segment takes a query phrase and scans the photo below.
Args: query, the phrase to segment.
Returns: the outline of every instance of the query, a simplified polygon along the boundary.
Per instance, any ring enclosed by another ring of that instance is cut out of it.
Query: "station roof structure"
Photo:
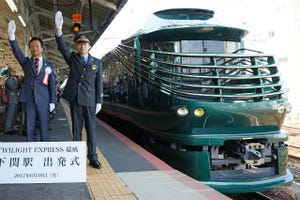
[[[16,33],[16,38],[25,55],[31,56],[27,46],[28,42],[33,35],[39,37],[45,42],[44,51],[45,58],[52,62],[55,67],[57,76],[63,76],[67,75],[69,70],[68,67],[57,48],[54,36],[55,32],[55,14],[59,9],[63,14],[64,19],[63,32],[67,46],[68,44],[73,50],[74,44],[74,35],[71,29],[74,23],[72,19],[72,14],[80,14],[82,17],[80,34],[81,33],[87,34],[92,40],[92,45],[97,41],[115,17],[124,6],[128,0],[32,0],[28,1],[20,0],[3,0],[0,4],[0,25],[1,29],[0,40],[0,65],[1,69],[8,66],[14,66],[18,69],[18,73],[22,73],[21,67],[13,55],[8,41],[7,28],[8,22],[13,19],[16,23],[17,28]],[[21,20],[23,20],[25,24],[22,24]]]

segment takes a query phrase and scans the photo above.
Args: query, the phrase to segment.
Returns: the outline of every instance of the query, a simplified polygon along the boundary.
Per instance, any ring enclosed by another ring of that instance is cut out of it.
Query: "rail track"
[[[300,162],[300,148],[299,146],[289,145],[289,158],[294,160],[298,160],[296,161]]]
[[[295,127],[284,125],[286,126],[282,126],[281,128],[289,133],[289,135],[294,135],[292,136],[296,135],[294,136],[300,135],[300,128],[299,127]]]
[[[270,197],[265,194],[264,194],[260,192],[257,192],[252,194],[254,195],[252,196],[256,197],[257,200],[272,200],[274,199]]]
[[[268,196],[269,195],[264,194],[260,192],[255,192],[253,193],[234,194],[230,194],[227,196],[234,200],[273,200],[273,198]]]
[[[288,132],[289,136],[289,139],[287,143],[289,146],[289,159],[297,160],[299,163],[300,159],[300,128],[296,127],[288,126],[283,126],[282,129]]]

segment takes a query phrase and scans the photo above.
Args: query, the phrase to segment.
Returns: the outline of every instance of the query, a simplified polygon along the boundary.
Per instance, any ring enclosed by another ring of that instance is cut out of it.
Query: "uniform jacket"
[[[53,64],[43,58],[43,65],[38,75],[36,75],[35,71],[34,62],[33,58],[25,57],[15,40],[9,41],[11,45],[13,52],[15,56],[22,68],[25,74],[23,82],[21,86],[20,96],[19,97],[19,101],[25,103],[29,100],[31,96],[33,96],[36,104],[39,106],[45,106],[49,107],[49,103],[56,103],[56,83]],[[42,81],[46,73],[45,70],[48,66],[51,70],[51,73],[49,74],[48,85],[44,84]]]
[[[103,103],[103,94],[102,71],[102,65],[100,60],[94,57],[89,54],[87,64],[83,65],[81,61],[81,55],[76,52],[70,52],[70,49],[66,47],[65,42],[64,44],[63,35],[59,36],[55,35],[59,50],[62,54],[70,69],[69,74],[68,80],[62,96],[64,98],[70,102],[71,101],[77,100],[78,105],[85,106],[95,106],[96,103]]]
[[[18,101],[19,91],[19,85],[16,78],[9,76],[5,82],[5,93],[8,99],[8,103],[17,104],[18,104],[19,100]]]

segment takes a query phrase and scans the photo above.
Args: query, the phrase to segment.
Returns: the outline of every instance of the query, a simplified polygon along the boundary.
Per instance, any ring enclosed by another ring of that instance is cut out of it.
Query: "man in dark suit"
[[[17,115],[18,107],[19,99],[18,101],[19,91],[19,86],[18,81],[16,75],[16,70],[14,67],[10,67],[9,70],[9,77],[6,79],[5,84],[5,93],[7,97],[7,107],[6,111],[5,130],[5,134],[11,134],[15,132],[16,131],[14,127]]]
[[[80,141],[82,138],[82,133],[83,125],[84,123],[87,135],[88,157],[91,166],[95,168],[101,168],[101,164],[98,160],[96,152],[96,145],[94,133],[96,119],[96,115],[101,109],[101,104],[103,100],[102,71],[102,65],[100,60],[91,56],[88,52],[91,47],[90,44],[90,39],[84,35],[80,35],[74,38],[77,52],[70,52],[70,49],[65,44],[62,33],[63,18],[62,14],[59,10],[55,16],[55,21],[57,32],[55,36],[59,50],[62,54],[70,69],[67,83],[63,93],[62,97],[69,101],[71,113],[72,125],[73,141]]]
[[[34,37],[30,40],[28,44],[32,57],[25,57],[18,45],[15,39],[15,35],[16,27],[14,20],[11,20],[8,25],[8,33],[9,41],[15,56],[22,68],[24,72],[24,77],[20,92],[19,101],[23,103],[26,121],[27,141],[35,141],[35,129],[37,119],[40,125],[40,141],[49,141],[49,113],[53,111],[55,107],[56,97],[56,90],[54,70],[53,64],[48,61],[42,56],[43,48],[43,42],[40,38]]]

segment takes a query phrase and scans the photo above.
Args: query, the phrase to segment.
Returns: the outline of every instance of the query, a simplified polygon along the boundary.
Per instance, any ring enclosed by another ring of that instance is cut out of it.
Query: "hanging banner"
[[[78,142],[15,142],[11,143],[5,142],[0,142],[0,184],[36,183],[81,182],[86,182],[86,143],[82,141]]]

